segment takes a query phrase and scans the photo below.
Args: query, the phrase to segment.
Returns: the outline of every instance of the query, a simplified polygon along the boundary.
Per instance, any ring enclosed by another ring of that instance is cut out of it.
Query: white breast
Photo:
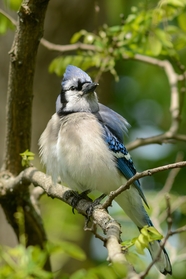
[[[58,135],[60,128],[60,120],[58,115],[54,114],[48,123],[47,126],[41,136],[39,140],[39,143],[40,155],[42,163],[46,166],[46,170],[47,174],[51,175],[53,179],[54,183],[56,183],[59,175],[58,165],[57,156],[57,141]]]
[[[81,112],[79,113],[71,114],[61,119],[61,124],[57,142],[57,156],[59,175],[63,183],[67,184],[69,187],[83,191],[87,189],[98,189],[102,192],[106,193],[117,188],[121,183],[120,176],[115,163],[113,155],[112,155],[102,137],[102,128],[93,114]]]

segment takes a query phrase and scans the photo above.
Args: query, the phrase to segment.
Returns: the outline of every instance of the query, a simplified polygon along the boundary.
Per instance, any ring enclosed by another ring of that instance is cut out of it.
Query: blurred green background
[[[170,100],[170,88],[164,71],[158,67],[140,62],[121,59],[115,63],[119,79],[117,83],[111,74],[107,72],[102,75],[99,81],[99,86],[97,90],[100,102],[114,109],[127,119],[131,126],[128,137],[124,138],[126,144],[138,138],[152,136],[164,132],[169,128],[170,122],[169,104]],[[56,44],[68,44],[73,34],[82,29],[92,32],[97,32],[100,26],[106,23],[109,26],[120,24],[121,20],[121,14],[128,16],[132,6],[145,5],[149,8],[153,8],[159,1],[152,1],[103,0],[98,1],[74,0],[54,0],[49,2],[45,23],[44,38]],[[86,268],[95,266],[99,263],[105,262],[106,256],[106,250],[100,241],[95,239],[90,232],[83,232],[84,221],[83,217],[77,214],[72,214],[70,207],[57,200],[53,200],[44,195],[41,200],[41,211],[49,240],[55,243],[66,240],[76,243],[81,246],[88,256],[86,261],[73,260],[65,254],[58,254],[52,257],[53,268],[57,278],[62,278],[59,270],[63,269],[68,273],[72,273],[81,267]],[[31,151],[36,154],[34,164],[38,169],[43,170],[38,157],[38,140],[48,121],[55,110],[55,102],[60,90],[61,77],[49,73],[48,68],[52,60],[61,54],[48,50],[40,45],[37,58],[34,85],[34,94],[32,124],[32,146]],[[147,169],[174,162],[179,151],[185,160],[186,142],[175,142],[171,144],[150,145],[131,151],[132,157],[138,171]],[[5,115],[9,57],[9,53],[15,32],[10,30],[0,37],[0,148],[0,163],[3,159],[5,130]],[[142,183],[148,201],[151,208],[150,212],[153,216],[153,220],[158,228],[166,233],[166,225],[164,221],[165,201],[163,196],[156,198],[158,192],[164,185],[169,172],[161,172],[153,176],[142,179]],[[174,206],[173,219],[173,227],[177,228],[186,224],[186,204],[184,199],[186,194],[185,179],[186,170],[182,168],[176,178],[171,193],[171,202]],[[129,239],[138,235],[138,231],[132,223],[123,213],[118,206],[114,205],[109,211],[123,226],[123,239]],[[170,257],[174,260],[180,253],[184,255],[182,259],[186,261],[186,233],[172,237],[167,248],[171,253]],[[16,239],[1,210],[0,215],[0,244],[12,246],[16,245]],[[173,267],[173,274],[170,278],[186,278],[186,268],[185,261],[181,261],[181,256],[179,261]],[[180,129],[180,133],[186,133],[186,106],[184,102]],[[142,257],[143,263],[137,263],[137,270],[142,270],[150,260],[150,256]],[[183,46],[179,53],[181,63],[186,66],[186,50]],[[17,14],[0,3],[0,8],[4,9],[16,19]],[[162,278],[154,267],[149,278]],[[157,217],[162,222],[160,229]]]

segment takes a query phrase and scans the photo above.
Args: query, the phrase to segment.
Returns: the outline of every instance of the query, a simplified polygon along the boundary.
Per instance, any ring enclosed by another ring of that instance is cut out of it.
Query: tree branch
[[[176,163],[163,166],[156,168],[150,169],[137,174],[126,182],[126,184],[120,187],[115,191],[111,192],[107,200],[103,204],[98,206],[94,208],[92,216],[93,222],[97,224],[102,230],[105,235],[105,245],[108,250],[109,261],[113,262],[118,261],[127,263],[121,249],[120,242],[120,233],[121,235],[120,227],[116,221],[109,215],[105,209],[110,205],[113,199],[123,191],[127,190],[134,181],[142,177],[154,174],[158,172],[167,170],[175,168],[181,168],[186,166],[186,161]],[[20,173],[16,178],[12,177],[6,181],[1,179],[0,190],[0,201],[2,201],[4,197],[12,193],[12,192],[19,191],[23,184],[28,186],[31,183],[38,188],[39,185],[47,194],[49,196],[53,198],[57,198],[63,201],[71,206],[74,197],[72,193],[71,189],[57,183],[54,185],[50,177],[39,171],[35,168],[31,167],[26,169]],[[81,214],[85,216],[87,215],[87,211],[93,203],[89,200],[81,199],[75,208]]]
[[[48,2],[48,0],[44,1],[41,0],[37,1],[35,0],[27,1],[26,0],[22,2],[18,15],[18,20],[13,44],[10,53],[9,81],[8,82],[7,107],[6,116],[6,126],[5,155],[2,170],[9,170],[12,174],[17,175],[22,170],[20,153],[30,148],[31,130],[31,120],[33,92],[33,81],[35,69],[35,63],[39,42],[43,34],[43,30],[44,20]],[[11,22],[15,23],[11,18]]]
[[[123,55],[124,60],[132,59],[138,61],[140,61],[163,68],[167,76],[169,83],[171,92],[170,107],[170,111],[172,119],[171,124],[168,131],[162,134],[147,138],[141,138],[137,139],[133,142],[127,145],[127,148],[129,151],[138,147],[150,144],[160,144],[168,142],[172,140],[186,141],[186,135],[182,134],[177,134],[179,128],[180,118],[180,110],[178,86],[178,81],[185,79],[185,73],[180,78],[180,75],[176,74],[172,65],[168,60],[161,60],[152,57],[139,54],[135,54],[133,58]],[[66,52],[78,50],[84,50],[88,51],[90,50],[95,52],[101,50],[96,46],[79,42],[74,44],[64,45],[60,45],[52,43],[42,37],[40,43],[49,50],[52,50],[62,52]],[[0,12],[8,18],[15,26],[16,21],[3,11],[1,9]]]
[[[179,126],[180,115],[179,96],[178,87],[179,75],[177,75],[171,63],[167,60],[160,60],[155,58],[142,55],[138,54],[134,55],[134,59],[140,61],[148,63],[152,65],[155,65],[164,69],[168,79],[170,87],[170,96],[171,94],[170,103],[170,111],[172,118],[172,122],[168,132],[167,131],[167,136],[171,137],[177,133]]]
[[[179,128],[180,118],[180,110],[178,86],[178,82],[181,80],[180,76],[175,72],[173,67],[171,63],[167,60],[160,60],[156,58],[151,57],[139,54],[135,54],[132,58],[124,55],[123,58],[126,60],[132,59],[134,60],[143,62],[163,68],[167,76],[169,82],[171,95],[170,102],[170,111],[172,120],[168,131],[162,134],[153,137],[145,138],[140,138],[131,143],[127,145],[127,150],[131,150],[140,146],[151,144],[161,144],[173,140],[186,141],[186,135],[182,134],[177,134]],[[81,49],[89,51],[90,50],[95,52],[100,50],[99,48],[93,45],[85,44],[79,42],[75,44],[64,45],[60,45],[54,44],[50,42],[45,39],[41,39],[41,44],[47,48],[47,49],[62,52],[67,52]]]
[[[168,131],[162,134],[146,138],[139,138],[128,144],[126,146],[129,151],[139,147],[151,144],[160,144],[160,145],[164,143],[169,143],[172,141],[170,140],[186,141],[186,135],[180,134],[172,134]]]
[[[82,50],[87,50],[96,51],[98,48],[93,45],[87,44],[86,44],[79,42],[75,44],[63,45],[54,44],[50,42],[43,38],[41,40],[41,44],[49,50],[57,51],[62,52],[67,52],[81,49]]]
[[[167,208],[167,217],[168,231],[160,246],[159,252],[157,254],[156,258],[154,258],[154,259],[149,265],[145,271],[140,274],[139,275],[139,279],[144,279],[148,274],[153,265],[157,262],[160,256],[161,252],[165,246],[165,245],[167,241],[171,235],[172,218],[171,213],[170,203],[170,199],[168,195],[166,196]]]
[[[171,169],[177,168],[181,168],[186,167],[186,161],[181,161],[183,162],[179,162],[162,166],[155,168],[143,171],[144,172],[138,173],[138,172],[131,178],[127,181],[125,185],[120,186],[117,190],[113,191],[108,195],[108,199],[101,205],[105,208],[106,208],[111,205],[111,204],[115,197],[119,195],[122,192],[130,188],[130,186],[134,181],[146,176],[150,176],[158,172],[159,172]]]
[[[70,205],[71,207],[74,196],[72,193],[71,189],[60,184],[53,184],[51,178],[47,176],[43,173],[34,168],[27,168],[18,175],[17,177],[9,179],[5,182],[6,181],[1,180],[0,195],[0,202],[6,195],[19,190],[23,184],[28,186],[31,182],[36,187],[39,185],[47,194],[49,196],[53,198],[57,198]],[[120,244],[120,233],[121,235],[120,227],[116,221],[108,214],[106,210],[99,206],[94,208],[92,216],[97,225],[100,227],[106,236],[106,240],[105,244],[108,250],[109,260],[113,262],[116,261],[123,262],[127,263],[122,252]],[[81,199],[75,208],[78,212],[84,216],[87,216],[87,211],[93,203],[90,201],[85,199]],[[117,243],[113,254],[113,246]]]
[[[6,149],[3,169],[17,175],[21,169],[20,165],[19,154],[30,146],[30,136],[31,118],[32,88],[34,72],[34,65],[39,41],[42,35],[43,22],[47,4],[48,1],[39,1],[40,8],[39,12],[32,7],[37,4],[32,0],[31,5],[24,1],[19,12],[19,19],[15,38],[11,52],[10,74],[8,92],[7,130],[6,139]],[[41,221],[37,201],[44,191],[51,197],[60,199],[70,205],[72,204],[73,196],[70,189],[59,184],[53,185],[51,179],[32,167],[22,172],[16,177],[10,176],[6,179],[7,172],[2,175],[0,183],[0,201],[9,220],[17,235],[19,234],[14,218],[12,218],[13,214],[17,209],[17,204],[22,204],[26,218],[26,234],[32,232],[32,236],[28,238],[29,244],[39,244],[42,248],[46,237]],[[123,191],[127,190],[134,181],[142,177],[150,175],[165,170],[186,167],[186,161],[184,161],[148,170],[138,173],[125,184],[110,194],[108,198],[102,205],[95,208],[93,212],[93,223],[101,227],[106,236],[103,240],[108,251],[108,257],[111,262],[119,262],[127,264],[125,258],[121,250],[120,241],[120,226],[105,210],[111,203],[113,199]],[[163,134],[144,139],[138,139],[127,146],[129,150],[133,149],[139,146],[155,143],[160,144],[174,140],[186,141],[186,135],[177,134],[180,122],[180,110],[178,86],[178,81],[182,79],[175,72],[170,62],[166,60],[162,61],[158,59],[137,54],[133,59],[151,64],[163,68],[169,81],[171,94],[170,111],[172,119],[169,130]],[[65,52],[78,50],[99,51],[99,48],[92,45],[79,43],[64,46],[53,44],[44,39],[41,39],[41,44],[50,50]],[[82,199],[76,207],[77,211],[83,215],[87,215],[87,210],[90,206],[92,202]],[[162,244],[162,250],[169,236],[177,233],[186,232],[185,226],[175,231],[171,231],[171,221],[167,216],[168,232]],[[41,186],[43,190],[39,187],[35,188],[30,198],[28,192],[28,188],[25,192],[25,186],[29,186],[31,182],[32,184]],[[156,258],[147,269],[139,278],[145,278],[151,268],[156,261]],[[15,26],[17,22],[4,12],[0,10]],[[7,204],[13,199],[13,196],[17,198],[10,208]],[[25,69],[24,65],[29,64],[29,74]],[[168,212],[170,218],[170,204],[167,200]],[[23,141],[21,135],[23,132],[27,135]],[[41,24],[38,29],[38,17]],[[123,59],[131,59],[128,56]],[[98,236],[94,230],[92,230],[95,235]],[[171,173],[175,176],[177,172]],[[27,212],[28,207],[30,212]],[[18,119],[23,121],[17,121]]]
[[[14,181],[14,176],[18,175],[23,168],[21,164],[21,153],[30,148],[31,136],[31,118],[32,110],[33,88],[33,83],[35,68],[35,63],[39,42],[43,34],[44,19],[49,0],[23,0],[23,1],[18,12],[18,21],[13,20],[11,17],[1,10],[0,12],[4,15],[16,26],[16,30],[14,39],[10,54],[9,74],[6,111],[6,127],[5,150],[2,171],[0,174],[1,183],[5,186],[8,181]],[[13,215],[17,212],[18,205],[22,207],[24,211],[25,227],[25,233],[27,236],[27,245],[38,245],[43,248],[46,241],[46,235],[38,209],[31,201],[28,186],[28,181],[25,185],[23,182],[19,185],[19,189],[14,188],[8,191],[3,187],[3,191],[7,194],[2,196],[1,197],[0,201],[8,221],[11,225],[19,241],[20,234],[18,225]],[[50,262],[48,257],[45,267],[47,270],[51,270]]]
[[[186,141],[186,135],[178,134],[177,133],[179,128],[180,120],[180,113],[181,109],[180,107],[179,98],[178,83],[180,79],[180,76],[176,74],[176,73],[171,63],[167,60],[163,60],[163,61],[155,58],[142,55],[138,54],[136,54],[132,59],[139,61],[140,61],[163,68],[167,76],[170,87],[170,102],[171,124],[169,130],[162,134],[156,136],[143,139],[143,138],[138,139],[131,143],[127,145],[128,150],[131,150],[140,146],[143,146],[149,144],[156,143],[161,144],[170,140],[175,140]],[[128,57],[124,56],[124,59],[130,59],[132,58]]]

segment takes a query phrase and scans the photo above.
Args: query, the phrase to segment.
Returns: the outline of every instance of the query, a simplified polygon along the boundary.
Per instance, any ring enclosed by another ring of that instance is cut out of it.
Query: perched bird
[[[51,175],[55,183],[59,176],[62,183],[75,190],[83,191],[88,190],[96,190],[106,194],[124,184],[130,178],[135,175],[136,171],[131,157],[124,145],[123,140],[124,135],[127,131],[128,123],[123,117],[107,107],[99,103],[97,97],[95,90],[98,84],[93,82],[87,73],[74,66],[70,65],[66,68],[62,82],[62,87],[61,92],[56,101],[56,112],[52,117],[40,138],[39,142],[41,159],[46,167],[47,173]],[[129,189],[120,194],[115,200],[136,225],[140,230],[146,225],[153,226],[151,221],[144,207],[143,202],[148,205],[138,179],[136,180]],[[163,249],[156,264],[157,268],[165,275],[172,272],[171,264],[167,252]],[[160,250],[160,241],[155,241],[150,243],[148,248],[153,260]]]

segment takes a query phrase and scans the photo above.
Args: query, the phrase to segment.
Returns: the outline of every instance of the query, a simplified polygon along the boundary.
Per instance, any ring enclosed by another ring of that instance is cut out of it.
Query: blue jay
[[[125,119],[114,111],[99,103],[97,97],[95,90],[98,84],[93,82],[87,73],[74,66],[69,65],[66,69],[62,82],[62,90],[56,101],[56,112],[52,117],[39,140],[41,160],[46,167],[47,173],[51,175],[55,183],[59,176],[62,183],[68,186],[74,190],[84,191],[89,190],[97,190],[106,194],[124,184],[126,180],[135,175],[136,171],[131,157],[124,145],[123,140],[124,135],[127,131],[128,123]],[[136,225],[140,229],[147,225],[152,226],[152,223],[143,205],[143,202],[148,205],[138,179],[136,180],[130,188],[119,195],[115,200]],[[165,275],[172,272],[171,264],[167,253],[164,248],[156,264],[157,268]],[[160,241],[154,241],[149,244],[149,251],[153,259],[155,258],[160,248]]]

